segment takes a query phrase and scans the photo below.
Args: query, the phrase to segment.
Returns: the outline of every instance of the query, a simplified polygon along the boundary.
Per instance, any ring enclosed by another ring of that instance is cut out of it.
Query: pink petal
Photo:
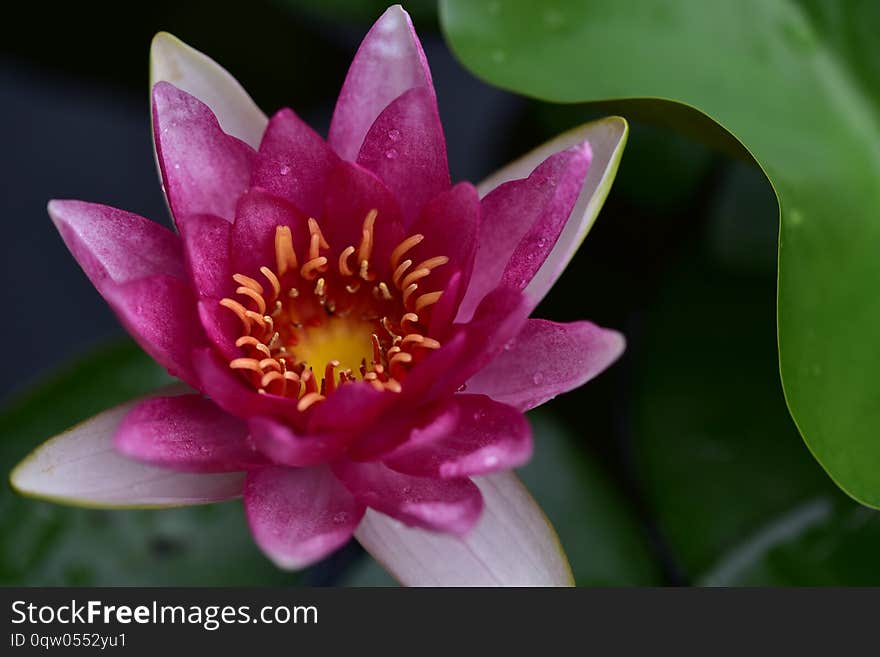
[[[13,488],[21,494],[62,503],[91,507],[120,508],[169,507],[213,502],[238,497],[241,493],[244,478],[243,473],[197,474],[177,472],[144,464],[123,456],[113,448],[113,436],[125,416],[140,402],[133,401],[103,412],[44,443],[16,467],[10,478]],[[168,395],[167,389],[158,393]]]
[[[48,212],[65,243],[97,289],[102,292],[106,287],[158,274],[166,274],[187,280],[186,268],[179,238],[166,228],[138,215],[103,205],[72,200],[52,200],[48,206]]]
[[[374,243],[370,260],[371,270],[379,279],[388,276],[389,258],[392,251],[405,237],[399,205],[392,194],[374,174],[352,162],[342,161],[334,167],[329,176],[322,214],[321,227],[335,254],[350,246],[358,247],[362,238],[362,230],[365,217],[373,210],[377,211],[374,227]],[[352,264],[356,265],[353,257]]]
[[[206,104],[166,82],[158,82],[152,91],[154,139],[165,191],[175,220],[179,225],[191,214],[212,214],[232,221],[238,197],[248,188],[255,154],[250,146],[222,131],[216,118]]]
[[[202,297],[222,298],[233,293],[235,285],[232,279],[233,272],[231,268],[229,255],[231,227],[230,223],[224,219],[211,215],[191,215],[180,227],[191,277],[197,293]]]
[[[537,319],[530,319],[520,332],[490,364],[475,374],[467,383],[468,393],[484,394],[498,401],[524,411],[534,408],[558,395],[582,385],[603,371],[621,355],[625,346],[625,340],[619,332],[599,327],[589,322],[558,323]]]
[[[163,227],[140,216],[105,206],[77,201],[51,201],[47,210],[66,244],[89,278],[116,313],[125,327],[145,350],[171,373],[194,385],[196,380],[191,368],[189,353],[193,347],[204,342],[195,311],[194,296],[190,287],[179,238]]]
[[[266,190],[272,194],[288,201],[308,215],[318,217],[321,209],[328,174],[339,158],[321,137],[290,109],[281,109],[270,121],[259,148],[253,175],[253,184]]]
[[[358,463],[342,461],[334,464],[334,471],[359,502],[409,525],[461,535],[466,534],[479,517],[482,506],[482,499],[476,486],[469,479],[445,479],[414,477],[396,472],[379,463]]]
[[[417,87],[405,92],[385,108],[368,131],[357,158],[358,163],[377,175],[394,194],[400,205],[405,226],[409,226],[427,202],[450,186],[445,140],[432,91],[422,87]]]
[[[425,56],[408,14],[397,4],[385,11],[365,37],[352,63],[339,96],[330,127],[328,141],[341,157],[353,161],[357,156],[368,130],[379,115],[392,101],[410,88],[419,87],[428,90],[433,98],[433,85]]]
[[[593,157],[579,196],[563,230],[551,252],[527,286],[526,293],[532,300],[532,307],[536,306],[549,290],[564,270],[594,222],[608,194],[622,156],[628,133],[627,122],[620,117],[608,117],[576,128],[535,149],[494,174],[477,187],[484,197],[503,183],[525,177],[539,164],[553,154],[586,141],[591,145]]]
[[[216,116],[223,131],[257,148],[268,120],[233,76],[213,60],[166,32],[159,32],[153,39],[150,52],[150,81],[151,87],[161,81],[166,81],[197,98],[209,107]]]
[[[550,156],[525,179],[508,182],[498,187],[482,200],[483,217],[479,234],[473,276],[459,311],[458,320],[470,318],[479,301],[490,291],[502,283],[523,290],[552,249],[567,220],[578,197],[591,160],[591,150],[587,141]]]
[[[247,441],[248,431],[245,423],[223,412],[212,402],[197,394],[171,397],[156,397],[140,402],[125,416],[114,437],[115,447],[124,455],[150,464],[182,471],[197,472],[228,472],[245,470],[265,464],[265,460],[250,447]]]
[[[198,378],[192,366],[191,355],[192,350],[204,344],[205,340],[196,311],[195,297],[189,285],[172,276],[156,275],[107,288],[102,293],[128,332],[151,357],[168,370],[171,375],[180,378],[193,386],[198,387]]]
[[[505,472],[474,479],[484,498],[484,510],[477,524],[467,536],[459,537],[407,527],[387,516],[368,510],[355,535],[359,542],[405,586],[572,586],[574,582],[568,562],[553,528],[539,507],[513,473]]]
[[[452,478],[466,477],[519,467],[528,461],[532,452],[532,437],[529,425],[523,414],[508,406],[494,402],[486,396],[466,394],[455,396],[434,424],[410,435],[409,439],[384,458],[383,462],[394,470],[414,476]],[[441,424],[445,430],[437,430],[437,424]]]
[[[275,234],[277,226],[286,226],[291,228],[295,250],[299,257],[303,258],[308,246],[307,217],[293,205],[286,201],[272,195],[260,188],[251,188],[239,201],[232,230],[231,245],[232,266],[235,272],[247,275],[259,280],[265,280],[260,272],[260,267],[267,266],[271,269],[275,270]]]
[[[513,289],[501,287],[494,290],[482,301],[470,323],[456,326],[452,336],[438,349],[413,368],[410,374],[404,381],[402,394],[406,400],[415,399],[422,403],[452,394],[457,390],[477,371],[488,364],[503,348],[506,343],[517,335],[526,320],[529,310],[528,301],[522,293]]]
[[[364,509],[326,467],[294,468],[272,466],[249,473],[245,484],[244,501],[247,519],[257,544],[276,565],[285,569],[299,569],[317,561],[347,542],[363,516]]]
[[[243,356],[241,349],[235,346],[235,341],[242,335],[242,324],[239,318],[227,308],[220,305],[220,299],[208,297],[198,300],[197,305],[199,318],[203,329],[208,340],[227,361]]]
[[[212,349],[195,349],[192,355],[192,361],[199,380],[199,389],[221,408],[233,416],[247,420],[254,416],[270,416],[290,422],[295,426],[302,421],[302,415],[296,409],[296,404],[289,399],[270,394],[259,394],[238,377],[220,357]]]
[[[310,466],[330,461],[340,457],[344,451],[349,439],[346,434],[325,434],[315,435],[301,434],[286,424],[267,417],[257,417],[250,420],[248,424],[252,440],[261,453],[266,454],[274,463],[297,467]]]
[[[420,280],[418,285],[425,290],[446,290],[447,301],[453,304],[456,310],[462,294],[470,279],[473,266],[481,215],[480,202],[476,189],[469,183],[463,182],[433,198],[422,210],[418,218],[409,229],[408,234],[424,234],[424,240],[406,253],[406,258],[414,261],[410,271],[414,271],[418,264],[433,257],[442,256],[449,258],[449,262],[434,269],[430,275]],[[457,271],[463,279],[458,291],[447,289],[450,280]],[[432,310],[432,321],[436,310],[435,306]]]
[[[357,382],[347,384],[337,389],[322,402],[312,407],[308,420],[308,429],[312,434],[344,432],[353,436],[367,428],[378,418],[381,413],[396,401],[395,396],[384,391],[378,391],[366,382]]]
[[[398,405],[394,411],[376,422],[354,440],[347,450],[347,455],[351,460],[361,462],[375,460],[417,435],[420,440],[428,440],[435,437],[439,439],[449,433],[454,427],[458,417],[454,409],[450,412],[448,405],[449,401],[445,399],[435,404],[429,404],[411,408],[406,402]]]

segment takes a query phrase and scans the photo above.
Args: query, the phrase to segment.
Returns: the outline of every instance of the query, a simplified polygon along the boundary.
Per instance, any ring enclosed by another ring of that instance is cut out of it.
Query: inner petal
[[[242,334],[234,341],[240,355],[228,363],[260,393],[289,397],[301,412],[324,399],[340,386],[358,380],[368,381],[377,389],[394,393],[401,391],[401,383],[412,367],[428,353],[442,345],[428,334],[432,309],[445,291],[431,288],[432,271],[449,263],[444,255],[415,260],[406,256],[425,239],[421,233],[409,236],[391,251],[387,266],[376,267],[374,247],[382,222],[375,209],[364,216],[358,244],[330,245],[315,218],[308,219],[308,243],[296,246],[289,226],[276,225],[274,237],[274,262],[262,265],[258,279],[241,274],[232,275],[237,286],[235,298],[223,298],[219,304],[238,317]],[[376,271],[388,271],[386,278],[377,277]]]

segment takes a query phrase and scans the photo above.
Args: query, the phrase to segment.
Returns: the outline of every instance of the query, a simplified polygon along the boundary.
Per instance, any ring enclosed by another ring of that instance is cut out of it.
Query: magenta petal
[[[422,210],[418,218],[407,231],[411,234],[423,234],[426,238],[406,254],[406,258],[413,260],[413,268],[423,261],[436,256],[447,256],[449,263],[436,268],[429,276],[418,282],[424,290],[445,290],[454,272],[459,272],[462,277],[462,292],[469,282],[473,266],[481,214],[479,197],[476,188],[464,181],[433,198]],[[461,299],[457,293],[452,301],[457,306]]]
[[[379,463],[338,462],[334,467],[334,471],[359,502],[385,514],[394,517],[407,525],[464,535],[478,519],[482,508],[482,498],[478,488],[468,479],[444,479],[415,477],[396,472]]]
[[[322,206],[327,176],[339,158],[321,137],[290,109],[281,109],[270,121],[260,145],[253,173],[252,184],[288,201],[310,216],[318,217]]]
[[[487,395],[498,401],[524,411],[540,405],[558,395],[582,385],[600,373],[618,358],[624,350],[625,342],[623,336],[615,331],[599,327],[589,322],[558,323],[537,319],[530,319],[521,331],[489,365],[475,374],[467,383],[467,392]]]
[[[352,162],[342,161],[333,168],[328,178],[328,184],[323,207],[321,226],[326,238],[338,253],[348,246],[359,247],[365,218],[373,209],[377,212],[374,225],[374,242],[370,260],[372,273],[381,279],[388,275],[389,257],[392,251],[405,237],[399,205],[393,195],[374,174]],[[352,266],[357,264],[352,257]]]
[[[529,425],[522,413],[506,405],[495,402],[484,395],[456,395],[434,424],[412,434],[408,440],[384,458],[383,462],[396,471],[415,476],[453,478],[466,477],[519,467],[528,461],[532,452],[532,437]]]
[[[277,566],[287,569],[299,569],[314,563],[341,546],[349,539],[363,516],[364,509],[326,467],[294,468],[271,466],[249,473],[245,482],[244,501],[246,516],[255,540],[259,546]]]
[[[141,216],[103,205],[73,200],[52,200],[48,206],[49,214],[67,246],[96,288],[102,293],[110,285],[119,284],[157,274],[166,274],[187,280],[186,270],[180,239],[166,228]]]
[[[254,154],[253,149],[243,142],[223,132],[215,116],[204,103],[166,82],[159,82],[152,89],[154,138],[165,190],[175,220],[179,225],[191,214],[212,214],[231,221],[234,215],[237,198],[249,187]]]
[[[357,158],[358,163],[377,175],[394,194],[400,204],[404,223],[407,227],[414,221],[422,207],[435,196],[448,189],[450,185],[445,141],[433,94],[425,88],[414,88],[404,93],[383,110],[369,130]]]
[[[409,16],[398,4],[387,9],[367,34],[356,53],[339,96],[330,127],[328,142],[342,158],[354,161],[357,156],[368,130],[379,115],[392,101],[409,89],[416,87],[424,88],[434,95],[428,64]]]
[[[180,227],[191,277],[198,295],[218,299],[232,294],[234,287],[229,257],[231,226],[225,219],[211,215],[191,215]]]
[[[341,456],[345,449],[348,439],[347,435],[341,434],[301,435],[286,424],[266,417],[258,417],[250,420],[248,424],[255,446],[275,463],[298,467],[315,465],[333,460]]]
[[[259,394],[238,377],[229,367],[227,362],[222,362],[212,349],[202,348],[194,351],[192,355],[193,366],[199,378],[199,389],[209,397],[221,408],[232,415],[244,419],[248,419],[254,416],[270,416],[286,420],[294,424],[302,420],[301,414],[296,409],[296,405],[288,398],[284,398],[269,394]]]
[[[127,414],[117,430],[113,440],[116,448],[125,455],[150,464],[188,472],[229,472],[245,470],[265,464],[265,460],[247,444],[248,431],[245,423],[225,413],[209,400],[195,394],[179,396],[151,398],[139,403]]]
[[[125,328],[151,357],[168,370],[170,374],[197,387],[198,379],[192,367],[190,356],[193,349],[205,343],[196,311],[195,298],[189,285],[171,276],[157,275],[150,278],[144,278],[107,289],[104,296]]]
[[[308,428],[311,433],[337,433],[344,432],[353,436],[369,427],[385,409],[395,402],[395,396],[385,391],[378,391],[366,382],[354,382],[340,387],[309,412]]]
[[[216,298],[204,298],[197,301],[198,315],[208,341],[216,347],[217,351],[230,361],[243,355],[241,349],[235,346],[235,341],[242,335],[242,324],[238,317],[226,307],[220,305],[220,300]]]
[[[527,318],[529,310],[528,299],[518,290],[502,287],[494,290],[482,301],[473,318],[468,324],[455,326],[452,336],[442,346],[414,368],[403,384],[403,394],[407,400],[412,397],[421,401],[437,399],[455,392],[476,372],[488,364],[503,348],[506,343],[517,335]]]
[[[578,197],[592,157],[589,143],[582,143],[550,156],[532,172],[528,178],[504,183],[488,194],[482,201],[483,213],[475,258],[474,273],[459,312],[458,320],[469,319],[479,302],[487,293],[501,283],[520,289],[525,288],[553,248]]]
[[[237,208],[231,236],[231,250],[232,266],[236,273],[240,273],[265,281],[259,269],[265,265],[275,271],[275,232],[277,226],[286,226],[291,228],[296,252],[302,256],[307,248],[308,240],[307,217],[291,203],[272,195],[260,188],[251,188],[240,200]]]

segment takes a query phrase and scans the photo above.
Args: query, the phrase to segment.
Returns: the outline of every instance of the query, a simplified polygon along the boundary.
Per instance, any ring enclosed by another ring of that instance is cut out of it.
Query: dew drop
[[[398,155],[398,153],[396,149],[390,148],[392,149],[388,149],[385,153],[385,157],[390,160],[391,159],[395,159]]]
[[[285,165],[281,166],[281,167],[279,171],[280,175],[285,176],[289,174],[291,170],[289,166]]]
[[[543,373],[539,372],[535,372],[532,377],[532,380],[535,385],[538,385],[542,383],[544,379],[544,377]]]
[[[388,131],[387,136],[390,141],[395,142],[399,141],[401,137],[400,131],[396,129],[392,129]]]
[[[457,392],[463,392],[467,389],[467,385],[466,383],[461,385],[457,388]]]
[[[508,341],[503,345],[503,349],[506,351],[511,351],[514,347],[516,342],[515,338]]]
[[[547,242],[546,238],[540,238],[537,243],[538,248],[544,248],[542,247],[546,246]]]
[[[477,422],[483,420],[485,416],[485,412],[483,411],[478,411],[480,410],[473,412],[473,420]]]
[[[179,170],[180,169],[180,165],[181,164],[177,163],[173,165],[175,170]]]

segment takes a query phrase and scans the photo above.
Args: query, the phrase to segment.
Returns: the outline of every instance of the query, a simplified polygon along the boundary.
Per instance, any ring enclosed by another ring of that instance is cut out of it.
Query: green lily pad
[[[880,4],[867,0],[842,3],[835,0],[728,0],[701,4],[686,0],[636,0],[626,3],[603,0],[443,0],[440,20],[453,50],[466,66],[489,83],[545,100],[566,103],[598,101],[624,115],[651,118],[742,157],[754,157],[772,183],[781,209],[777,308],[779,363],[787,405],[812,453],[842,489],[863,503],[880,508],[880,396],[877,391],[880,352],[874,345],[880,321],[880,214],[880,40]],[[763,320],[773,327],[773,315]],[[770,349],[765,357],[776,361]]]
[[[63,507],[21,497],[5,486],[0,492],[0,585],[86,585],[90,586],[205,585],[281,585],[297,581],[297,575],[281,573],[255,548],[246,525],[240,502],[157,511],[102,511]],[[8,473],[20,459],[43,440],[104,409],[168,384],[171,378],[133,343],[124,342],[87,356],[16,401],[0,413],[0,469]]]

